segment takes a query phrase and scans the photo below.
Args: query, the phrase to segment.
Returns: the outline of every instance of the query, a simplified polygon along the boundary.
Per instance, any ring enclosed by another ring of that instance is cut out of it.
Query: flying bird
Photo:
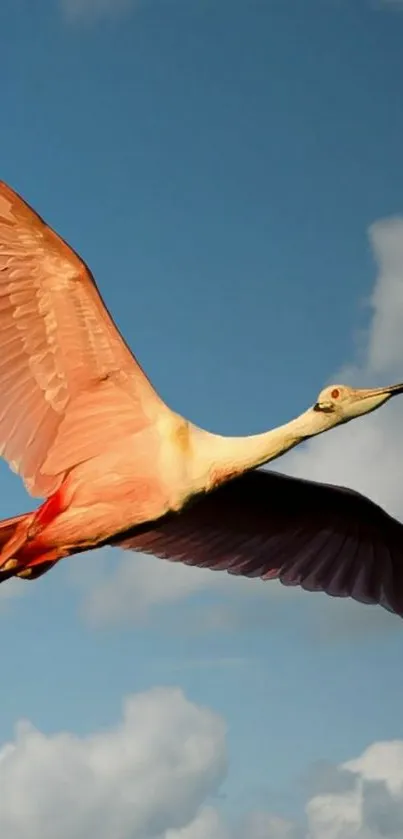
[[[35,510],[0,522],[0,582],[12,576],[37,579],[64,557],[109,544],[159,557],[251,577],[278,578],[282,583],[379,604],[403,617],[403,526],[366,497],[348,489],[294,478],[258,468],[309,438],[376,409],[403,390],[403,384],[373,389],[357,389],[337,384],[323,389],[314,405],[285,425],[251,437],[225,437],[203,430],[170,409],[158,395],[114,324],[87,265],[14,190],[0,181],[0,454],[22,479],[29,494],[46,500]]]

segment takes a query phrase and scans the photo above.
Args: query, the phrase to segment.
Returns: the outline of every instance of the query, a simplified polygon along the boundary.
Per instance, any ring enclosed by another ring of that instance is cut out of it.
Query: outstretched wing
[[[367,498],[348,489],[302,480],[263,470],[255,470],[235,479],[204,496],[199,496],[178,514],[170,514],[153,525],[152,529],[125,534],[113,543],[125,548],[154,554],[159,557],[245,576],[267,579],[278,578],[284,585],[299,585],[310,591],[323,591],[333,596],[350,597],[362,602],[379,604],[403,617],[403,526]]]
[[[57,488],[69,468],[103,450],[108,442],[136,431],[153,420],[163,404],[120,335],[101,298],[89,269],[75,252],[7,185],[0,181],[0,453],[21,476],[32,495],[47,496]]]

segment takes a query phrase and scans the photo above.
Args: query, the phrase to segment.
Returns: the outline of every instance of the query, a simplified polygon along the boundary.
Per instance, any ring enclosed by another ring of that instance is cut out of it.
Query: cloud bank
[[[47,736],[26,723],[18,724],[14,741],[3,746],[0,752],[0,782],[2,790],[0,806],[0,834],[8,839],[80,839],[95,836],[99,839],[189,839],[196,838],[203,824],[213,823],[214,818],[209,811],[199,811],[207,797],[218,788],[226,773],[225,724],[217,715],[188,701],[180,690],[159,688],[127,698],[121,722],[111,729],[82,738],[63,732]]]
[[[178,688],[158,688],[128,697],[124,703],[122,717],[116,725],[81,738],[67,731],[46,735],[24,721],[17,725],[14,739],[0,747],[0,834],[8,839],[85,839],[192,839],[400,839],[403,834],[403,741],[372,744],[361,756],[333,769],[332,792],[323,789],[306,803],[306,827],[269,812],[249,812],[236,824],[230,824],[219,810],[208,801],[219,792],[226,775],[227,764],[225,723],[218,715],[189,701]],[[343,783],[336,783],[339,774]]]

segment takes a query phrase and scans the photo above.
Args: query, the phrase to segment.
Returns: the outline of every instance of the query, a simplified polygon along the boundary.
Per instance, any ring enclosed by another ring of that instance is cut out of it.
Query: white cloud
[[[12,839],[85,839],[90,836],[104,839],[198,839],[202,826],[211,826],[210,839],[225,839],[214,811],[201,808],[209,795],[217,790],[226,773],[225,726],[223,720],[211,711],[189,702],[180,690],[159,688],[126,699],[122,721],[113,728],[82,738],[63,732],[47,736],[26,723],[18,724],[14,741],[3,746],[0,752],[0,835]]]
[[[370,228],[369,233],[375,257],[379,266],[379,276],[372,295],[371,302],[373,313],[368,350],[368,367],[375,374],[388,372],[398,369],[402,370],[403,336],[402,332],[403,312],[403,218],[397,217],[374,223]]]
[[[124,703],[122,718],[117,725],[83,737],[67,732],[46,735],[24,721],[17,725],[14,739],[0,747],[0,834],[8,839],[85,839],[221,839],[401,839],[403,832],[403,740],[372,744],[360,757],[334,768],[328,793],[324,787],[306,803],[306,827],[269,812],[251,812],[231,825],[217,807],[209,805],[209,797],[217,795],[226,774],[227,763],[225,721],[210,710],[190,702],[178,688],[158,688],[130,697]],[[343,783],[335,783],[338,774]]]
[[[361,621],[368,626],[369,618],[374,628],[391,626],[394,619],[384,611],[358,605],[350,601],[342,604],[324,596],[303,594],[298,588],[289,590],[274,582],[264,583],[258,580],[241,580],[219,572],[192,568],[130,553],[118,557],[115,550],[108,558],[103,572],[87,578],[84,609],[86,615],[93,623],[110,623],[147,620],[169,605],[192,603],[192,624],[214,629],[230,629],[246,621],[265,622],[273,620],[273,603],[280,598],[311,597],[323,624],[331,626],[331,631],[358,631]],[[276,467],[291,474],[349,486],[366,494],[394,515],[403,517],[402,475],[403,471],[403,401],[400,397],[377,412],[330,432],[295,450],[276,463]],[[375,222],[369,229],[369,236],[378,268],[378,274],[369,301],[371,314],[364,357],[359,366],[353,363],[331,378],[335,381],[342,379],[362,385],[392,381],[403,377],[403,218],[392,218]],[[197,597],[207,591],[217,599],[204,608],[197,604]],[[87,568],[94,570],[100,558],[98,554]],[[75,568],[82,570],[83,559],[79,558]]]
[[[340,767],[340,771],[352,773],[353,782],[351,788],[339,794],[323,794],[313,797],[309,802],[306,809],[309,828],[308,839],[400,839],[403,835],[403,740],[372,744],[358,759],[349,761]]]
[[[61,0],[61,7],[66,18],[70,21],[93,21],[106,16],[122,14],[132,6],[132,0]]]
[[[366,494],[396,516],[403,518],[403,497],[401,491],[401,479],[403,463],[403,441],[402,432],[403,408],[402,399],[396,399],[377,412],[337,429],[310,442],[283,459],[282,468],[289,473],[334,483],[345,484]],[[372,316],[368,332],[366,356],[362,365],[348,369],[350,380],[357,384],[370,380],[379,383],[403,377],[403,218],[395,218],[376,222],[369,229],[370,241],[380,270],[370,299]]]

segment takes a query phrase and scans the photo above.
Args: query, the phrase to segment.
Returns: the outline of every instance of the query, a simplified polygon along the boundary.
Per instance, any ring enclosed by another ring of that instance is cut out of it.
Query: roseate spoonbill
[[[256,436],[227,438],[202,430],[168,408],[157,394],[118,331],[101,298],[89,269],[76,253],[5,183],[0,183],[0,452],[12,469],[20,474],[29,493],[46,499],[37,510],[0,522],[0,580],[13,576],[35,579],[64,557],[107,544],[246,576],[280,578],[281,582],[381,605],[403,616],[403,526],[368,499],[348,489],[301,480],[257,468],[307,439],[373,410],[403,390],[403,384],[373,389],[355,389],[337,384],[323,389],[314,405],[287,424]]]

